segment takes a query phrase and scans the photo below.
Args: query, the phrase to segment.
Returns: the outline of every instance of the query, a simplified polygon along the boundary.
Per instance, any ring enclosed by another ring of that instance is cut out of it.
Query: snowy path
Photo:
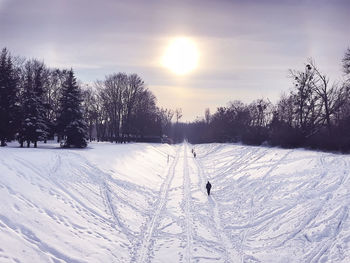
[[[222,245],[224,252],[224,258],[225,262],[239,262],[241,257],[237,249],[233,247],[234,243],[229,238],[226,234],[223,228],[217,203],[214,197],[210,196],[208,199],[208,208],[210,217],[214,220],[213,228],[213,232],[217,233],[217,238],[219,242],[218,246]],[[200,186],[204,195],[208,194],[203,186],[207,183],[208,179],[198,158],[195,162],[197,166],[199,176],[200,176]]]
[[[191,204],[191,181],[189,175],[188,159],[187,154],[188,149],[187,144],[187,142],[184,146],[184,151],[183,156],[184,160],[183,169],[183,177],[184,199],[185,207],[186,231],[186,262],[190,263],[191,262],[192,250],[192,244],[193,240],[192,233],[192,217],[190,208]]]
[[[89,150],[63,150],[51,145],[40,145],[39,149],[0,148],[0,258],[0,262],[61,262],[184,262],[233,262],[350,262],[350,221],[349,217],[350,197],[350,156],[302,150],[288,150],[227,144],[192,145],[185,143],[174,146],[154,144],[137,144],[117,145],[100,143],[91,145]],[[207,196],[205,185],[209,179],[213,186],[211,196]],[[197,152],[197,159],[191,153],[192,147]]]
[[[151,250],[151,240],[154,236],[153,234],[155,230],[159,223],[159,221],[168,198],[169,189],[173,178],[175,174],[175,168],[178,162],[179,158],[179,149],[178,149],[174,158],[170,166],[164,181],[161,186],[158,204],[157,205],[151,220],[148,225],[145,231],[141,234],[143,235],[142,240],[140,247],[138,247],[136,251],[139,251],[139,255],[137,259],[132,258],[131,262],[145,262],[147,259],[147,255],[150,255],[149,250]]]

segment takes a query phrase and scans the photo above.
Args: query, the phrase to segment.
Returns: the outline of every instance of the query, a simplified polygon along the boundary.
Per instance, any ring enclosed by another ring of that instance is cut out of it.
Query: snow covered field
[[[350,221],[349,217],[350,195],[350,156],[301,150],[292,150],[224,144],[191,145],[186,143],[173,146],[157,144],[133,144],[119,145],[107,143],[91,143],[88,149],[80,150],[59,149],[57,144],[40,145],[38,149],[21,149],[12,147],[0,148],[0,262],[223,262],[350,262]],[[211,197],[207,197],[205,185],[208,179],[213,185]],[[198,158],[193,158],[191,151],[194,146]]]

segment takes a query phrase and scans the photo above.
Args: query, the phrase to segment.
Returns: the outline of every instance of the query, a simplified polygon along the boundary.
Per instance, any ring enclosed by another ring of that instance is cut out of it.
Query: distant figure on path
[[[195,159],[196,157],[196,153],[194,151],[193,155]]]
[[[206,190],[207,188],[208,197],[210,195],[211,185],[209,181],[208,181],[206,185]]]

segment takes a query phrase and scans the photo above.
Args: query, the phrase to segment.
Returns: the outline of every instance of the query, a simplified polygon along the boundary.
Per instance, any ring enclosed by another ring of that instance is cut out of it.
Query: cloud
[[[0,47],[7,46],[14,54],[42,59],[49,65],[55,67],[73,67],[81,81],[92,82],[114,72],[138,73],[157,95],[159,103],[172,109],[177,102],[184,110],[184,116],[189,119],[202,113],[207,106],[214,107],[224,105],[228,100],[241,99],[246,101],[262,96],[277,99],[280,93],[289,89],[291,81],[286,77],[288,68],[301,69],[307,57],[314,57],[320,68],[334,79],[340,75],[340,62],[344,52],[350,42],[350,37],[348,33],[350,2],[338,0],[331,1],[321,0],[316,3],[310,0],[264,1],[252,0],[242,1],[234,0],[170,1],[142,0],[117,1],[111,0],[91,1],[87,4],[86,0],[62,0],[58,1],[36,0],[0,0]],[[198,69],[191,74],[179,77],[160,66],[159,59],[170,38],[175,36],[189,36],[197,42],[201,53]]]

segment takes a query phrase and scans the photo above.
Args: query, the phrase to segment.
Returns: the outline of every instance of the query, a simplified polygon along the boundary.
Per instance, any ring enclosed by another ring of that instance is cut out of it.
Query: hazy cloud
[[[6,46],[15,54],[42,59],[49,65],[55,67],[73,67],[82,81],[91,82],[113,72],[135,72],[140,74],[156,94],[160,105],[172,108],[175,100],[176,106],[184,108],[184,118],[188,120],[204,112],[205,103],[214,108],[234,99],[250,100],[254,96],[263,96],[277,99],[281,92],[289,89],[291,81],[286,78],[288,68],[301,68],[308,57],[314,57],[322,70],[330,74],[333,79],[341,77],[340,61],[346,48],[350,45],[350,32],[349,25],[350,1],[322,1],[301,0],[279,1],[275,0],[221,1],[204,0],[200,1],[126,1],[104,0],[99,1],[71,0],[50,1],[44,0],[0,0],[0,46]],[[178,77],[160,67],[159,60],[168,41],[175,36],[190,36],[197,42],[200,49],[201,57],[199,69],[187,76]]]

